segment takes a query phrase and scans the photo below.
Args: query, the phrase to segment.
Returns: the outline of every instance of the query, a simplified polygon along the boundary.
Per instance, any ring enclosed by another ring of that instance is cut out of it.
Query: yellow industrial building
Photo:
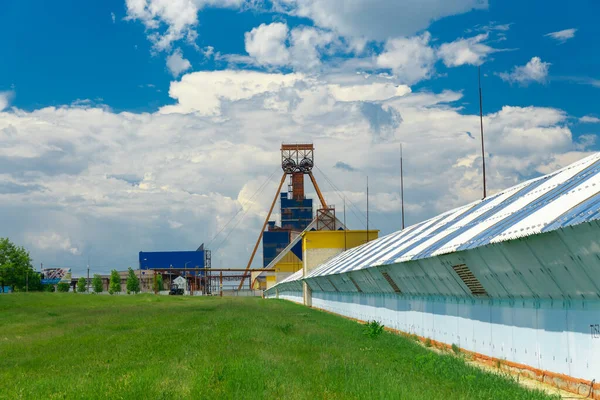
[[[275,269],[275,272],[254,272],[252,276],[253,288],[265,290],[291,275],[303,268],[306,273],[346,250],[361,245],[378,238],[379,230],[326,230],[316,230],[310,225],[306,230],[299,234],[266,268]],[[302,241],[302,260],[291,251],[292,247],[298,243],[298,241]]]

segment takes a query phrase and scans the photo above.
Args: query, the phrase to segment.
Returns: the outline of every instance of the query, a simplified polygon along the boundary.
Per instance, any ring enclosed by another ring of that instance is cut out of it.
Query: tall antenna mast
[[[483,198],[486,198],[486,178],[485,161],[484,138],[483,124],[482,109],[482,97],[481,80],[480,67],[478,67],[478,78],[479,94],[480,116],[480,125],[481,137],[482,159],[483,183]]]
[[[367,244],[369,241],[369,194],[368,175],[366,181],[367,181],[366,192],[366,224]]]
[[[405,216],[404,212],[403,181],[403,148],[401,143],[400,146],[400,184],[401,206],[401,229],[403,230],[405,227]]]
[[[343,200],[344,206],[343,211],[343,215],[344,233],[344,238],[345,250],[347,250],[347,235],[346,216],[346,203],[345,196],[344,196]]]

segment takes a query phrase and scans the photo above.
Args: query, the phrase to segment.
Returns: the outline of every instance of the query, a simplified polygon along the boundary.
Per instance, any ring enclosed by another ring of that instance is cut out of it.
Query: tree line
[[[41,275],[34,270],[29,252],[23,247],[17,246],[7,238],[0,238],[0,293],[4,287],[9,287],[14,291],[18,292],[27,290],[32,291],[52,291],[56,290],[54,285],[42,285],[41,280]],[[126,292],[136,294],[140,292],[140,281],[131,267],[129,267],[126,285]],[[108,291],[111,295],[121,292],[121,278],[117,270],[113,269],[110,274]],[[91,283],[92,288],[94,293],[100,293],[104,291],[102,279],[99,274],[94,274]],[[153,290],[158,291],[163,290],[163,280],[161,275],[154,275]],[[80,277],[77,283],[76,291],[82,293],[87,292],[87,281],[84,277]],[[68,292],[70,288],[70,284],[66,282],[61,282],[56,285],[57,292]]]

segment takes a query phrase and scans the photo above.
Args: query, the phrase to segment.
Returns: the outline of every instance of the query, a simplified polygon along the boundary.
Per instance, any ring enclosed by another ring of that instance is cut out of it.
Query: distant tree
[[[65,293],[69,291],[70,287],[69,283],[67,282],[59,282],[57,286],[58,293],[59,292],[63,292]]]
[[[85,278],[84,277],[80,277],[77,283],[77,292],[82,293],[86,292],[87,287],[87,283]]]
[[[161,274],[157,274],[155,275],[154,276],[153,285],[153,289],[156,293],[157,292],[164,290],[163,283],[163,278]]]
[[[17,246],[11,242],[8,238],[0,238],[0,286],[9,286],[16,291],[25,291],[27,279],[32,277],[35,272],[31,264],[31,259],[29,253],[22,247]]]
[[[128,274],[126,286],[128,294],[131,293],[137,294],[140,290],[140,283],[138,278],[135,274],[135,273],[131,267],[129,267],[128,270]]]
[[[28,275],[28,290],[31,291],[40,291],[42,290],[41,277],[40,273],[33,271]]]
[[[120,293],[121,291],[121,279],[119,274],[116,270],[112,269],[111,272],[110,277],[109,292],[111,295],[115,293]]]
[[[102,279],[99,274],[94,274],[92,281],[92,283],[93,289],[95,293],[101,293],[103,290],[103,286]]]

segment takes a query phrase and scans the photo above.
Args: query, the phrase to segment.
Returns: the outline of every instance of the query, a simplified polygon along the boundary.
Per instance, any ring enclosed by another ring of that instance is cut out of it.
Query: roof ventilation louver
[[[394,291],[395,292],[399,294],[403,293],[401,291],[397,285],[389,275],[387,272],[382,272],[382,274],[383,276],[390,285]]]
[[[350,281],[353,283],[356,288],[358,292],[362,293],[362,291],[358,285],[352,277],[349,277]]]
[[[465,284],[474,296],[488,296],[488,294],[480,282],[468,268],[465,264],[460,264],[452,267],[459,277]]]
[[[340,292],[339,291],[335,285],[334,285],[333,281],[329,278],[328,279],[329,282],[336,292]]]

